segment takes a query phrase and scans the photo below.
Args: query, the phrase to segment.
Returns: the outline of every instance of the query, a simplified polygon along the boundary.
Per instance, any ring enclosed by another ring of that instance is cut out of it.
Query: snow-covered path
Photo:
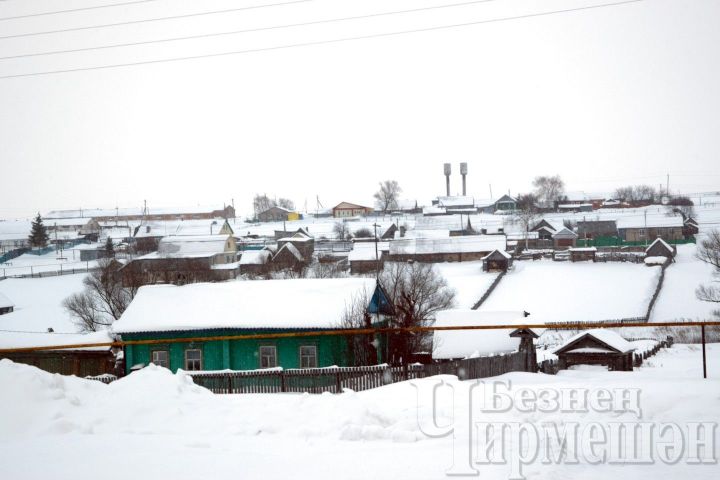
[[[418,415],[424,418],[431,412],[428,400],[422,395],[419,408],[415,388],[406,382],[366,392],[337,395],[258,395],[216,396],[189,383],[184,375],[172,375],[167,370],[149,368],[108,386],[74,378],[55,376],[3,360],[0,367],[0,478],[17,479],[65,478],[82,479],[172,478],[177,479],[278,478],[442,478],[452,463],[453,438],[427,438],[418,426]],[[699,345],[679,345],[660,353],[635,372],[607,372],[594,369],[562,372],[556,376],[515,373],[496,378],[510,381],[513,389],[525,387],[532,391],[595,388],[640,388],[641,421],[686,423],[701,421],[720,422],[720,343],[708,347],[710,379],[702,381]],[[589,465],[585,460],[576,465],[543,465],[538,461],[524,467],[525,478],[634,478],[638,479],[675,478],[709,479],[717,477],[717,465],[657,464],[649,465]],[[544,413],[511,411],[494,418],[492,413],[483,420],[563,423],[576,421],[583,425],[595,422],[605,424],[622,421],[639,421],[631,412]],[[508,478],[508,465],[479,466],[481,478]],[[441,396],[437,408],[440,425],[452,419],[447,398]],[[459,389],[455,377],[441,377]],[[436,382],[438,377],[421,381]]]

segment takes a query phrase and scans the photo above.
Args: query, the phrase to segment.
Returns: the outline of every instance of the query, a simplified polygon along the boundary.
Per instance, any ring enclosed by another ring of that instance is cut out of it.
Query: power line
[[[12,20],[19,19],[67,13],[82,11],[99,9],[143,3],[153,2],[159,0],[134,0],[120,3],[102,5],[55,11],[21,15],[9,17],[0,17],[0,21]]]
[[[0,329],[0,332],[13,333],[37,334],[60,335],[84,335],[81,333],[63,332],[33,331],[11,330]]]
[[[134,42],[82,48],[70,49],[0,57],[0,60],[5,60],[50,55],[72,53],[113,48],[126,47],[170,42],[222,36],[270,30],[314,25],[337,22],[371,18],[376,17],[417,12],[422,11],[447,8],[492,2],[497,0],[474,0],[460,3],[423,7],[411,9],[345,17],[280,25],[213,33],[202,34],[189,36],[176,37],[164,39]]]
[[[120,26],[179,19],[228,13],[261,8],[309,2],[314,0],[292,0],[280,3],[266,4],[203,12],[186,14],[129,21],[87,26],[37,32],[0,36],[0,40],[5,39],[26,37],[59,33],[63,33]]]
[[[4,79],[87,71],[165,63],[211,58],[260,52],[264,52],[291,48],[322,45],[375,38],[387,37],[457,28],[492,23],[531,18],[616,6],[641,2],[645,0],[623,0],[623,1],[550,11],[485,20],[407,30],[342,38],[290,44],[268,47],[190,56],[106,65],[46,71],[0,76],[0,80]]]

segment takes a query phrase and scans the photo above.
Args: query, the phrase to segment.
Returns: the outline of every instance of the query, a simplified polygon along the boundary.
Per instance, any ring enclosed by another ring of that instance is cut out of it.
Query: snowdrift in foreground
[[[338,395],[273,395],[271,401],[267,395],[250,395],[232,396],[214,395],[208,390],[194,384],[189,376],[183,373],[173,374],[168,370],[153,365],[108,385],[94,381],[48,373],[33,367],[2,360],[0,364],[0,386],[13,385],[0,399],[0,438],[13,435],[34,435],[76,433],[89,434],[121,433],[126,434],[167,434],[236,435],[287,434],[308,437],[318,436],[349,440],[370,439],[391,439],[397,441],[414,441],[419,437],[411,421],[390,414],[366,396],[362,398],[354,392]]]
[[[0,478],[24,479],[55,478],[126,480],[130,478],[175,478],[179,480],[212,477],[217,479],[266,478],[365,479],[369,478],[424,479],[445,478],[446,471],[453,463],[454,435],[428,438],[417,424],[420,417],[426,429],[435,419],[438,425],[452,425],[452,395],[440,392],[434,413],[428,396],[419,396],[409,381],[359,393],[311,395],[295,394],[215,395],[191,382],[188,376],[152,366],[111,384],[49,374],[35,368],[2,360],[0,364]],[[533,392],[593,389],[639,389],[642,422],[674,422],[682,426],[692,422],[720,422],[717,402],[720,397],[720,382],[716,378],[702,379],[701,351],[698,345],[676,345],[647,360],[640,369],[632,372],[609,372],[596,368],[579,368],[552,376],[517,372],[489,379],[475,390],[484,396],[491,381],[510,381],[513,389]],[[638,480],[665,478],[716,479],[716,465],[618,464],[595,465],[584,461],[577,465],[531,463],[526,469],[527,478],[581,478],[585,479],[630,478]],[[638,415],[630,411],[528,411],[515,408],[499,413],[472,409],[477,420],[560,426],[577,423],[583,428],[595,423],[638,422]],[[508,479],[509,465],[482,465],[481,478]],[[463,385],[453,376],[439,376],[415,382],[426,390],[441,379],[460,391]],[[715,370],[720,359],[720,343],[708,345],[708,365]],[[461,420],[470,413],[461,401],[456,412]],[[505,451],[509,457],[520,451],[511,443]],[[715,430],[716,445],[720,445],[720,431]]]

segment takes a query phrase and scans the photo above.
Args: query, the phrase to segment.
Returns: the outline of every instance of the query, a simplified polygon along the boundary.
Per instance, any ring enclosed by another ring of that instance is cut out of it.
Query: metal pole
[[[706,354],[705,335],[705,325],[701,325],[701,337],[702,347],[703,369],[703,378],[707,378]]]

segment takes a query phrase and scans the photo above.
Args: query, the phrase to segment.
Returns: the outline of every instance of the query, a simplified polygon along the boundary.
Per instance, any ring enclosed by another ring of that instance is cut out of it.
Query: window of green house
[[[156,365],[166,368],[169,368],[169,352],[166,350],[155,350],[151,352],[152,359],[151,357],[151,362]]]
[[[314,345],[306,345],[304,346],[300,346],[299,350],[300,356],[300,368],[317,368],[317,347]]]
[[[277,366],[277,352],[275,346],[260,346],[259,350],[260,362],[260,368],[273,368]]]
[[[197,371],[202,370],[202,351],[199,349],[189,349],[185,351],[185,370],[190,371]]]

